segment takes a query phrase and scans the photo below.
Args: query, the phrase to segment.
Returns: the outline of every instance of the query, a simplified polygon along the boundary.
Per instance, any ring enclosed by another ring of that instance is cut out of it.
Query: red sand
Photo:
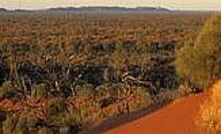
[[[199,130],[197,128],[194,124],[197,114],[199,110],[200,106],[205,99],[208,98],[208,94],[205,93],[193,96],[189,96],[176,101],[165,107],[155,112],[137,120],[124,124],[123,125],[113,129],[109,130],[103,133],[107,134],[200,134]]]

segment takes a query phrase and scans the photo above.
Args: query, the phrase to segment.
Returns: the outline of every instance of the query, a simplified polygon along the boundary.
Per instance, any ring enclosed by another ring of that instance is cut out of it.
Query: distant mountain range
[[[66,11],[83,12],[150,12],[154,11],[154,12],[158,11],[162,12],[162,11],[164,12],[171,11],[165,8],[161,8],[147,7],[140,7],[134,8],[118,7],[84,7],[76,8],[72,7],[68,7],[66,8],[52,8],[48,10],[53,11]]]
[[[4,8],[0,8],[0,12],[7,12],[8,10]]]
[[[23,9],[17,10],[9,10],[2,8],[0,8],[0,12],[25,12],[42,11],[46,11],[53,12],[55,11],[64,12],[83,13],[132,13],[134,12],[138,13],[159,12],[170,12],[170,10],[165,8],[162,8],[146,7],[128,8],[124,7],[78,7],[80,8],[72,7],[59,7],[57,8],[52,8],[41,10],[21,10]]]

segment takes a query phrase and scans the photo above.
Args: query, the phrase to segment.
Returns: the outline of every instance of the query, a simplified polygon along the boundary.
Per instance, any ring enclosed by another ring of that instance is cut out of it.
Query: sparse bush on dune
[[[14,131],[15,134],[29,134],[30,133],[29,128],[29,121],[28,123],[26,118],[19,117],[21,118],[19,118]]]
[[[16,89],[14,87],[12,82],[11,81],[8,81],[4,82],[2,86],[0,88],[0,97],[12,99],[13,98],[16,96]]]
[[[47,88],[45,84],[38,84],[40,85],[36,85],[33,90],[31,94],[32,98],[42,98],[47,97],[48,92],[47,94]]]
[[[145,88],[139,87],[135,87],[131,89],[132,91],[132,95],[130,95],[134,97],[128,98],[129,112],[132,112],[138,110],[136,109],[141,109],[153,103],[151,96],[148,92],[145,91]]]
[[[14,115],[16,114],[8,116],[7,116],[6,120],[3,123],[3,134],[28,134],[32,133],[35,134],[38,130],[40,128],[36,127],[36,126],[41,123],[40,122],[37,118],[33,118],[26,114],[21,113],[20,115]]]
[[[218,82],[218,83],[214,85],[211,90],[212,90],[212,94],[210,98],[203,104],[200,110],[199,117],[197,121],[197,125],[201,128],[203,132],[210,134],[220,134],[221,132],[221,81]]]
[[[54,98],[50,100],[49,100],[46,105],[45,107],[46,115],[46,120],[48,124],[60,124],[60,120],[59,119],[60,115],[66,111],[67,110],[66,105],[66,101],[64,99],[60,98]]]
[[[89,84],[85,84],[83,85],[79,86],[81,85],[77,85],[75,89],[76,95],[77,97],[88,98],[93,96],[94,95],[93,86],[94,85]]]
[[[204,89],[208,86],[215,80],[219,77],[221,76],[221,29],[221,15],[219,16],[214,17],[205,24],[205,26],[195,41],[187,44],[177,52],[177,56],[176,65],[177,71],[180,77],[186,81],[188,81],[194,86],[199,88]]]
[[[115,85],[107,90],[111,95],[108,97],[104,99],[100,102],[103,108],[102,113],[104,117],[110,117],[120,115],[127,113],[133,112],[137,110],[139,110],[152,104],[153,103],[152,99],[150,95],[146,90],[145,88],[139,87],[131,87],[129,88],[122,84],[118,84],[120,85]]]
[[[7,118],[3,123],[3,128],[2,126],[3,130],[3,134],[9,134],[13,132],[16,126],[17,121],[18,121],[17,117],[11,116],[7,117]]]

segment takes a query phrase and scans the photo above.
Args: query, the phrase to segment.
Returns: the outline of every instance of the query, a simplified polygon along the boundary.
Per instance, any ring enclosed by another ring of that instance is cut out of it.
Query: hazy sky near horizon
[[[172,9],[187,10],[221,10],[221,0],[0,0],[0,6],[1,8],[14,9],[42,9],[54,7],[68,7],[72,6],[76,7],[85,6],[119,6],[130,7],[134,7],[143,6],[141,7],[148,6],[159,6],[168,8]]]

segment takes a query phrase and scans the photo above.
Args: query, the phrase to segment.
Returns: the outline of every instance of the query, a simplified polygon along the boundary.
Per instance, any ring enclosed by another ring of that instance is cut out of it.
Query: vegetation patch
[[[221,76],[221,52],[220,54],[221,46],[221,29],[220,31],[221,25],[221,16],[216,16],[207,22],[197,38],[194,42],[187,43],[186,45],[177,52],[176,68],[179,75],[182,79],[196,88],[205,89],[218,78]]]
[[[189,78],[189,74],[182,73],[182,55],[183,48],[178,56],[178,62],[176,67],[176,49],[180,48],[185,40],[189,38],[195,38],[204,21],[210,15],[206,14],[166,14],[162,15],[158,14],[110,14],[106,15],[100,14],[69,14],[68,18],[66,14],[52,14],[43,12],[21,13],[15,14],[8,13],[1,16],[0,21],[0,64],[0,108],[6,118],[2,122],[2,134],[25,133],[55,133],[67,131],[75,133],[95,123],[99,123],[110,118],[133,112],[157,104],[162,105],[171,101],[178,97],[191,93],[188,88],[188,84],[182,84],[177,74],[187,77],[190,81],[195,79]],[[197,85],[201,83],[193,81]],[[213,64],[217,64],[216,59]]]
[[[206,101],[205,102],[201,107],[201,109],[199,113],[199,116],[196,123],[201,128],[203,132],[210,134],[217,134],[221,133],[221,83],[220,81],[214,85],[211,89],[212,90],[212,94],[210,98]]]

